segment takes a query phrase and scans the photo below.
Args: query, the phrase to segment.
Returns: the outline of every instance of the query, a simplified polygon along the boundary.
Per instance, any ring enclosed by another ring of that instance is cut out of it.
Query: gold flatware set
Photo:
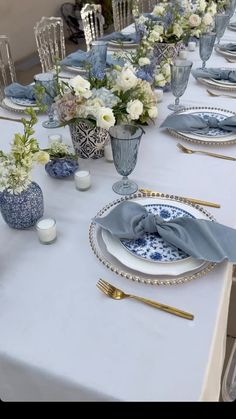
[[[198,153],[213,157],[234,161],[236,161],[236,158],[229,156],[223,155],[216,153],[209,152],[201,150],[195,150],[188,148],[187,147],[182,145],[183,144],[178,143],[177,146],[181,151],[187,154],[191,154]]]
[[[116,300],[121,300],[127,298],[135,299],[136,300],[141,302],[158,309],[169,313],[189,320],[193,320],[195,316],[190,313],[184,311],[168,305],[164,304],[135,295],[126,293],[122,290],[102,279],[99,279],[99,280],[96,285],[99,290],[109,297]]]
[[[216,93],[211,90],[207,89],[208,94],[213,97],[223,97],[236,99],[236,95],[224,94],[220,94]]]

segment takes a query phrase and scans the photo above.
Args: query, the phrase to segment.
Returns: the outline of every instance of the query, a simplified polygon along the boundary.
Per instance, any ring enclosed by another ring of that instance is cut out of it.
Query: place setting
[[[39,110],[38,105],[37,107],[35,92],[34,87],[35,87],[34,83],[26,86],[24,86],[18,83],[13,83],[5,88],[4,92],[5,96],[2,100],[1,106],[8,110],[19,113],[24,113],[27,108],[32,107],[37,111]]]

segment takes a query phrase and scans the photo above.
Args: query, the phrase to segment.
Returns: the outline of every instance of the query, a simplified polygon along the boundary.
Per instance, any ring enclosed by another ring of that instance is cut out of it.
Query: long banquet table
[[[220,383],[225,351],[227,318],[232,276],[232,264],[224,263],[205,276],[182,285],[165,287],[139,284],[120,277],[105,268],[95,257],[89,245],[88,230],[92,217],[104,206],[118,197],[112,190],[112,185],[119,177],[113,165],[103,160],[80,160],[80,167],[89,169],[92,177],[92,188],[84,193],[75,189],[73,180],[59,180],[50,178],[41,166],[34,169],[33,178],[42,188],[45,201],[45,216],[53,216],[57,220],[58,238],[54,244],[46,246],[39,243],[35,230],[20,231],[11,229],[0,218],[1,236],[0,267],[0,396],[3,400],[36,401],[55,400],[66,401],[215,401],[219,399]],[[180,152],[176,146],[178,140],[157,128],[169,113],[167,106],[173,99],[172,93],[165,93],[163,102],[159,106],[159,117],[156,125],[146,129],[146,135],[142,138],[137,165],[131,176],[140,186],[178,195],[194,197],[220,203],[221,209],[208,209],[218,221],[232,227],[236,227],[236,167],[234,162],[212,158],[201,155],[187,155]],[[133,301],[124,300],[117,302],[104,296],[95,286],[100,276],[127,291],[181,308],[195,314],[195,320],[191,322],[168,314]],[[187,106],[212,106],[235,111],[234,99],[209,97],[204,86],[197,83],[191,76],[187,90],[181,100]],[[20,129],[21,125],[1,120],[1,148],[7,150],[14,133]],[[40,116],[36,128],[36,135],[42,147],[47,144],[47,136],[53,132],[40,126],[44,117]],[[236,156],[236,145],[219,147],[202,146],[207,150]],[[207,66],[235,67],[214,52]],[[194,62],[194,67],[200,66],[198,51],[188,53],[188,58]],[[63,135],[64,141],[71,144],[68,127],[55,130]],[[234,32],[227,31],[223,40],[236,41]],[[10,112],[1,109],[0,115],[13,116]]]

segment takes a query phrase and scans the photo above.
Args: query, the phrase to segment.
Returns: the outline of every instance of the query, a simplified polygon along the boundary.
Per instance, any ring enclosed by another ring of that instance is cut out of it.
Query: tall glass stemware
[[[226,14],[230,15],[229,16],[229,21],[233,15],[234,15],[236,7],[236,0],[230,0],[229,3],[228,7],[226,9]]]
[[[91,71],[90,72],[92,76],[97,78],[99,79],[103,79],[105,75],[107,56],[107,43],[106,41],[102,41],[96,40],[98,41],[92,41],[90,44],[91,48],[90,53]]]
[[[200,57],[202,61],[202,68],[203,70],[206,66],[206,62],[211,56],[215,42],[216,37],[216,33],[214,32],[209,32],[207,33],[202,33],[199,39],[199,51]]]
[[[47,108],[48,120],[42,122],[42,126],[46,128],[55,128],[60,126],[60,121],[56,120],[54,117],[54,110],[53,106],[54,102],[54,99],[56,95],[56,84],[55,75],[52,73],[48,73],[44,72],[46,73],[41,73],[34,76],[35,83],[40,85],[45,88],[45,92],[42,99],[42,104],[47,106]]]
[[[115,193],[122,195],[129,195],[136,192],[138,188],[137,184],[127,178],[132,172],[136,165],[139,147],[141,138],[144,132],[142,128],[138,126],[132,125],[117,125],[109,129],[109,133],[111,137],[111,144],[113,156],[113,160],[117,171],[123,178],[119,181],[113,184],[112,188]]]
[[[227,26],[229,22],[230,17],[228,13],[217,13],[215,16],[215,29],[217,41],[218,46],[220,44],[220,40],[223,36]]]
[[[171,90],[173,94],[176,98],[174,104],[172,104],[168,105],[168,109],[175,111],[178,111],[184,109],[184,106],[179,104],[179,99],[184,93],[187,87],[187,86],[189,79],[191,69],[193,64],[191,61],[185,60],[180,60],[178,59],[171,64]]]

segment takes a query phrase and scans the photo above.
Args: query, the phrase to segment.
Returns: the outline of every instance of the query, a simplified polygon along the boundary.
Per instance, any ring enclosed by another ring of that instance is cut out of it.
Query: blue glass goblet
[[[123,177],[121,181],[116,182],[112,187],[113,191],[121,195],[128,195],[132,194],[136,192],[138,188],[137,184],[133,182],[128,179],[128,175],[132,173],[136,165],[139,147],[141,138],[144,132],[142,128],[138,126],[132,125],[119,125],[110,128],[109,133],[111,137],[111,144],[113,156],[113,160],[117,171]]]
[[[54,98],[56,97],[56,83],[54,74],[50,73],[42,73],[34,76],[35,83],[40,85],[45,88],[45,92],[42,99],[42,104],[47,106],[47,108],[48,120],[43,122],[42,126],[46,128],[56,128],[60,126],[60,121],[54,119],[54,110],[53,106],[54,102]]]
[[[176,60],[170,65],[171,67],[171,90],[173,94],[176,98],[174,104],[172,104],[168,105],[168,109],[175,111],[178,111],[184,109],[184,106],[179,104],[179,99],[184,93],[187,87],[191,69],[193,64],[191,61],[183,60]]]
[[[202,61],[202,68],[203,70],[206,66],[206,62],[211,56],[215,42],[216,37],[216,33],[214,32],[210,32],[201,34],[199,40],[199,51],[200,57]]]
[[[217,13],[215,16],[215,29],[217,41],[218,46],[220,42],[220,40],[223,36],[230,19],[230,18],[229,14],[225,13]]]
[[[92,41],[90,44],[91,48],[90,53],[91,71],[91,75],[99,79],[103,79],[105,75],[106,66],[107,60],[107,42],[105,41]]]

